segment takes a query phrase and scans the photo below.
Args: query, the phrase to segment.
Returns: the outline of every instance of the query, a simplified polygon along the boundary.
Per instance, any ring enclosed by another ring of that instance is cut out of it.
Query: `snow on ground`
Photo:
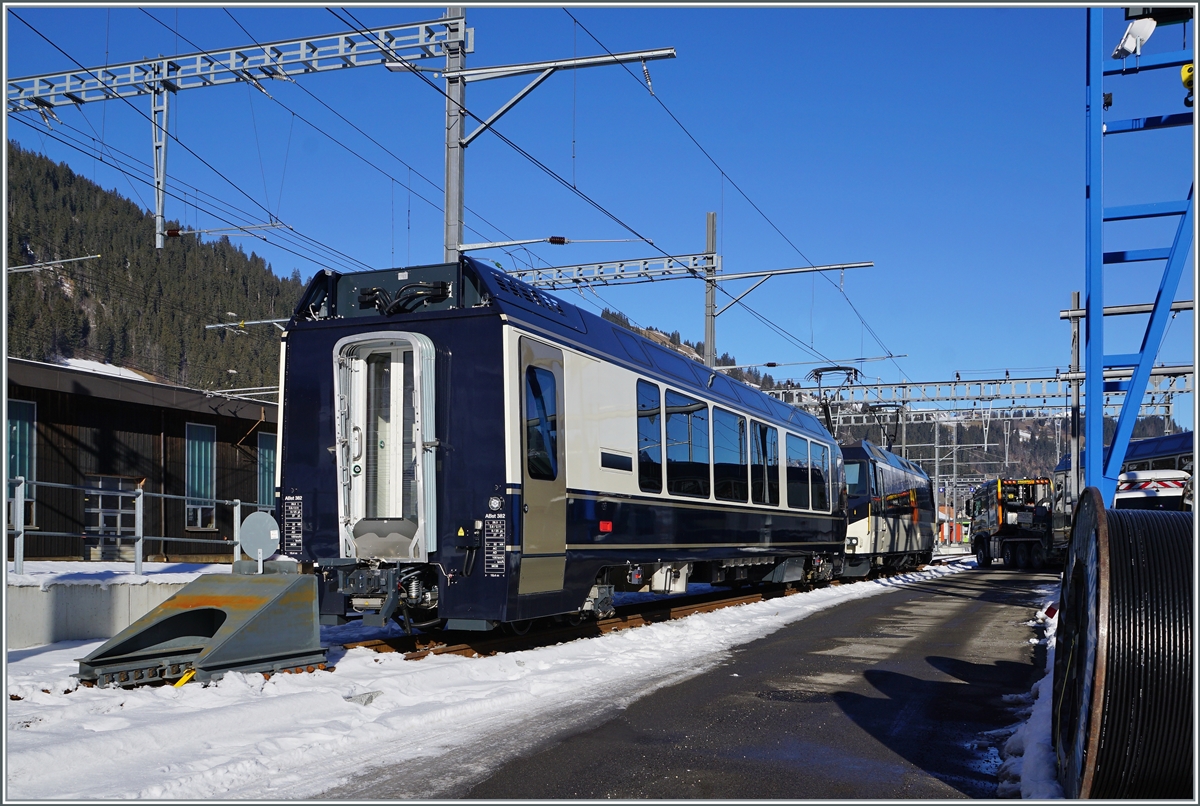
[[[1005,744],[1002,754],[1005,759],[999,771],[998,797],[1044,800],[1065,798],[1057,778],[1057,757],[1051,743],[1052,721],[1053,680],[1057,621],[1057,603],[1049,602],[1041,610],[1032,624],[1044,624],[1045,634],[1040,640],[1047,646],[1045,675],[1033,685],[1028,697],[1032,704],[1028,720],[1017,729]]]
[[[368,637],[347,627],[322,630],[335,671],[271,677],[231,673],[217,683],[127,690],[78,687],[71,674],[79,670],[77,661],[102,641],[66,642],[7,653],[7,799],[290,799],[314,797],[357,778],[369,767],[386,765],[392,773],[404,771],[412,791],[389,790],[385,797],[433,797],[455,785],[446,770],[460,769],[462,779],[478,774],[482,749],[492,752],[492,761],[545,737],[623,706],[660,687],[692,677],[722,662],[733,647],[761,638],[816,611],[973,567],[971,560],[882,580],[827,588],[543,648],[483,658],[432,655],[416,662],[364,649],[341,650],[339,643]],[[1048,715],[1041,719],[1036,703],[1030,723],[1022,729],[1025,771],[1053,775],[1053,754],[1046,768],[1039,737],[1049,735]],[[1053,797],[1047,784],[1038,782],[1025,797]],[[441,762],[453,752],[455,764]]]
[[[202,574],[231,572],[232,564],[162,563],[144,562],[141,575],[133,573],[134,565],[129,562],[53,561],[25,561],[23,565],[23,574],[16,575],[13,562],[8,562],[5,577],[7,585],[22,587],[39,587],[44,590],[51,585],[98,585],[103,588],[116,584],[176,583],[185,584]]]

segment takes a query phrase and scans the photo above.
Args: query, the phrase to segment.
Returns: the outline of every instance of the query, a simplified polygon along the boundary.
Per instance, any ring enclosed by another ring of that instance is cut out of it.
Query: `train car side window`
[[[778,506],[779,502],[779,476],[778,433],[776,429],[760,422],[751,420],[752,439],[751,486],[753,503]]]
[[[809,440],[792,434],[786,434],[786,465],[787,503],[790,508],[801,509],[809,509],[811,505],[810,498],[809,453]]]
[[[812,446],[811,476],[812,492],[812,509],[816,511],[830,511],[830,498],[829,487],[831,479],[830,468],[830,455],[828,446],[814,442]]]
[[[527,423],[528,471],[531,478],[550,481],[556,479],[558,470],[557,439],[556,383],[553,373],[539,367],[527,367],[526,378],[526,398],[528,418]]]
[[[651,363],[640,343],[630,333],[620,326],[614,326],[613,330],[618,342],[622,346],[629,357],[639,363],[651,367]]]
[[[663,488],[662,475],[662,445],[660,391],[657,385],[639,379],[637,383],[637,413],[638,459],[639,487],[642,492],[661,493]]]
[[[747,469],[747,438],[745,418],[715,406],[713,410],[713,455],[714,491],[716,499],[745,502],[748,494]]]
[[[710,487],[708,407],[705,403],[669,389],[665,392],[666,414],[666,439],[667,483],[668,493],[709,498]]]

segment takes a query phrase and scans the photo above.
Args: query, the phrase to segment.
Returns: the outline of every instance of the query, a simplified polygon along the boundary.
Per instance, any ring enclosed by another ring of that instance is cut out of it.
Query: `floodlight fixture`
[[[1156,20],[1150,16],[1131,21],[1119,44],[1111,55],[1113,59],[1124,59],[1131,55],[1140,56],[1142,47],[1152,34],[1157,26]]]

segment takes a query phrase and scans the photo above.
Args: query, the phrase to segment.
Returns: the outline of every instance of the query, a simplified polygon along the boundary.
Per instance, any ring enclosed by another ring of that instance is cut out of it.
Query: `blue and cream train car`
[[[281,360],[282,404],[278,503],[284,553],[314,566],[322,578],[321,613],[326,624],[361,615],[366,622],[483,630],[546,616],[606,615],[616,590],[682,591],[688,582],[823,581],[840,573],[845,541],[845,490],[841,451],[814,417],[468,257],[458,263],[348,274],[324,271],[312,279],[284,334]]]
[[[917,465],[866,440],[842,446],[848,493],[848,522],[844,576],[864,576],[872,570],[900,570],[931,562],[936,525],[936,505],[930,478]]]

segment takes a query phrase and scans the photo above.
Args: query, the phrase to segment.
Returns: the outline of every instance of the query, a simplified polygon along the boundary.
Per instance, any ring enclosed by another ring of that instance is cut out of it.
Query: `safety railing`
[[[145,540],[173,543],[199,543],[219,545],[224,549],[232,548],[233,560],[239,559],[241,548],[240,533],[243,507],[261,511],[273,511],[273,505],[244,502],[239,499],[220,499],[147,492],[140,487],[134,490],[122,490],[46,482],[32,482],[20,476],[7,481],[14,494],[7,499],[11,507],[11,523],[6,532],[14,536],[13,560],[15,573],[23,574],[24,558],[24,542],[27,531],[25,520],[25,502],[34,498],[37,488],[46,488],[72,490],[99,496],[133,499],[134,531],[132,535],[118,533],[106,532],[103,524],[99,525],[97,531],[69,532],[53,532],[38,530],[37,535],[47,537],[76,537],[85,539],[98,538],[102,550],[108,540],[115,540],[118,548],[122,546],[122,540],[133,540],[135,573],[141,575]],[[162,535],[145,535],[144,502],[146,498],[186,501],[189,506],[233,506],[233,540],[186,537],[181,538]],[[128,511],[122,506],[118,510],[123,513]]]

